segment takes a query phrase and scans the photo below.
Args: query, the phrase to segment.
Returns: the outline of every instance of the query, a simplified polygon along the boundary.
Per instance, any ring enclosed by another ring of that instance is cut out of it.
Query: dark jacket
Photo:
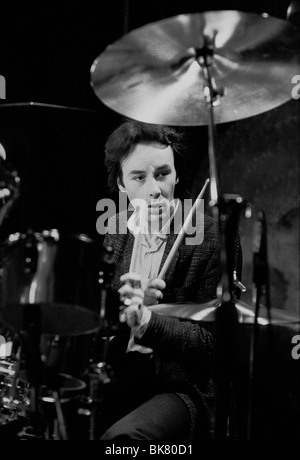
[[[163,301],[165,303],[177,303],[188,302],[201,303],[206,302],[216,297],[216,289],[220,278],[219,241],[212,218],[205,216],[204,223],[204,238],[202,244],[196,245],[189,245],[183,240],[176,255],[173,260],[165,278],[166,284]],[[128,230],[125,234],[108,234],[106,235],[104,244],[112,247],[114,251],[115,273],[112,282],[113,289],[117,290],[121,285],[119,280],[121,276],[129,271],[131,256],[133,248],[134,237]],[[110,220],[110,228],[115,229],[125,229],[127,222],[127,217],[126,213],[121,213]],[[177,236],[176,229],[168,237],[160,268],[162,267],[172,247]]]
[[[153,349],[153,358],[155,377],[155,387],[158,392],[174,392],[181,395],[189,407],[192,419],[200,421],[202,426],[208,427],[208,414],[206,402],[212,399],[214,391],[211,380],[211,369],[214,351],[213,335],[207,326],[195,322],[162,315],[153,312],[144,336],[135,342]],[[194,246],[189,246],[182,242],[165,278],[166,284],[163,303],[181,303],[185,302],[202,303],[215,299],[217,286],[220,279],[220,260],[219,241],[213,220],[205,215],[204,224],[204,238],[202,244]],[[114,291],[120,287],[119,277],[129,270],[134,238],[131,232],[124,234],[106,234],[105,243],[114,249],[115,273],[111,284]],[[174,228],[167,241],[161,264],[161,268],[177,236]],[[111,221],[110,225],[116,223],[122,227],[125,214],[116,215],[116,221]],[[125,349],[128,339],[128,335],[119,341]],[[195,407],[197,413],[195,418]]]

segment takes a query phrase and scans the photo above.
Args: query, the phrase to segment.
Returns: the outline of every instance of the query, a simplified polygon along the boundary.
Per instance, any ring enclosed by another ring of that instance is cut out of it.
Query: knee
[[[117,422],[105,431],[105,432],[100,439],[101,440],[107,441],[116,440],[123,441],[131,439],[137,439],[141,440],[142,439],[147,439],[141,435],[143,434],[139,432],[139,430],[132,426],[125,426],[121,423]]]
[[[120,440],[124,439],[128,439],[128,437],[127,433],[117,427],[116,424],[107,429],[100,439],[100,440],[104,440],[107,441],[119,439]]]

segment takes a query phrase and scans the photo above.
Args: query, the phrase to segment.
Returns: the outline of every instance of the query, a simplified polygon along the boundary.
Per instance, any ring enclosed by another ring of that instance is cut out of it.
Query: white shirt
[[[161,262],[170,230],[170,225],[177,210],[180,202],[177,200],[174,211],[169,219],[160,231],[150,236],[147,232],[146,225],[142,223],[138,213],[134,211],[128,220],[127,227],[135,236],[134,246],[130,266],[130,272],[137,273],[141,275],[141,288],[145,289],[147,281],[158,276]],[[134,337],[141,337],[146,329],[151,317],[151,311],[145,307],[139,325],[132,329],[131,337],[128,344],[127,351],[138,351],[142,353],[150,353],[154,350],[134,343]]]

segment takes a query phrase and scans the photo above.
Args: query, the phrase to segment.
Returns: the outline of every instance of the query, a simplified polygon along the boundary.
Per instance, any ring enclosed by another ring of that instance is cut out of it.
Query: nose
[[[161,193],[160,187],[159,187],[157,182],[154,177],[150,182],[149,187],[149,194],[151,199],[157,199],[160,197]]]

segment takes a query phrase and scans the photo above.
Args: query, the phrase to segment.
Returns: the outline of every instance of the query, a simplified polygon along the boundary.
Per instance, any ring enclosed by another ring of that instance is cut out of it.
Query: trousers
[[[155,395],[119,420],[115,423],[102,435],[101,440],[109,441],[112,440],[140,440],[163,441],[182,441],[189,440],[190,430],[190,417],[188,409],[186,405],[180,397],[172,393],[163,393]]]

